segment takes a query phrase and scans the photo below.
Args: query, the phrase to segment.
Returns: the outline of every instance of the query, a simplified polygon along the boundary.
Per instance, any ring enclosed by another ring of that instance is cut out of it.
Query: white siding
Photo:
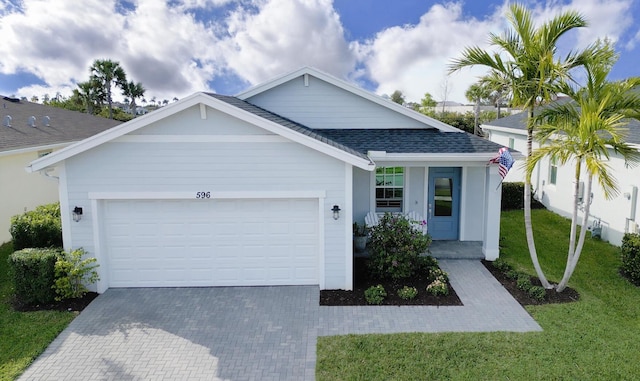
[[[100,146],[66,160],[66,171],[68,182],[69,206],[82,206],[86,212],[80,223],[70,222],[73,247],[83,247],[91,253],[95,251],[94,241],[91,204],[88,199],[88,192],[170,192],[229,191],[324,191],[327,195],[321,208],[324,212],[324,230],[325,288],[343,288],[345,283],[345,249],[346,245],[345,224],[352,223],[343,218],[334,221],[330,211],[332,204],[344,205],[345,185],[345,168],[344,163],[306,147],[292,143],[247,143],[185,142],[177,143],[112,142]],[[250,131],[260,131],[257,128],[237,122],[210,110],[206,121],[193,117],[192,110],[186,110],[184,119],[178,117],[164,120],[158,124],[160,133],[180,135],[185,131],[192,131],[206,124],[214,128],[206,131],[228,131],[233,124],[233,134]],[[155,133],[153,126],[148,126],[146,133]],[[198,130],[197,134],[205,134]]]
[[[625,168],[624,161],[612,153],[612,158],[610,162],[611,172],[619,183],[621,194],[610,200],[606,199],[595,178],[592,191],[594,196],[590,212],[591,217],[588,227],[592,225],[594,220],[601,219],[602,223],[602,238],[616,245],[620,245],[623,236],[629,226],[640,223],[640,212],[632,209],[632,200],[625,198],[623,193],[630,193],[633,186],[640,187],[640,167],[632,168]],[[549,160],[543,159],[533,173],[531,179],[536,198],[542,202],[547,208],[570,219],[573,206],[573,180],[575,176],[573,163],[563,166],[558,166],[556,186],[549,183]],[[490,140],[507,146],[509,137],[514,138],[515,149],[526,155],[526,136],[500,131],[491,130]],[[524,171],[522,167],[524,160],[518,160],[505,179],[508,182],[515,182],[524,181]],[[579,224],[583,218],[582,209],[579,209]],[[534,142],[534,150],[540,145]],[[587,181],[583,173],[582,178]]]
[[[348,128],[352,129],[365,128],[425,128],[424,124],[376,104],[370,101],[311,76],[309,76],[309,86],[304,86],[304,82],[302,77],[293,80],[247,99],[250,102],[309,127],[319,129],[333,129]]]

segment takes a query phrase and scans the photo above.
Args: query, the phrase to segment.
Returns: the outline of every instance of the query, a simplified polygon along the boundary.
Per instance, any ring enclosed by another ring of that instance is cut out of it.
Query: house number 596
[[[207,198],[207,199],[211,197],[211,192],[196,192],[196,198],[199,199],[203,199]]]

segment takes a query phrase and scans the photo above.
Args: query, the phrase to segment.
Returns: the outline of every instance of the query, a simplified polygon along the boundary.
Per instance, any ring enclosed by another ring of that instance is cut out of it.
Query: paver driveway
[[[27,370],[20,380],[295,380],[314,380],[317,336],[357,333],[503,331],[527,332],[542,330],[530,316],[477,260],[440,260],[440,266],[449,273],[451,283],[465,306],[395,306],[320,307],[318,286],[155,289],[110,289],[86,308]]]
[[[306,380],[314,378],[319,297],[317,286],[253,287],[158,289],[109,289],[79,315],[22,376],[21,380],[253,380]]]

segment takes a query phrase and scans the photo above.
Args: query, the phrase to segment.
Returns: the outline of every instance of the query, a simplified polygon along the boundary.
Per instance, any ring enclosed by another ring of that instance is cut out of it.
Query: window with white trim
[[[513,149],[514,149],[514,138],[512,137],[510,137],[508,143],[508,148]]]
[[[43,151],[38,151],[37,154],[38,158],[43,157],[47,155],[52,153],[52,150],[41,150]]]
[[[376,167],[375,182],[375,190],[376,212],[402,212],[404,191],[404,185],[405,171],[404,167]]]
[[[557,169],[558,171],[557,161],[554,157],[550,160],[549,177],[549,184],[556,185],[557,177]]]

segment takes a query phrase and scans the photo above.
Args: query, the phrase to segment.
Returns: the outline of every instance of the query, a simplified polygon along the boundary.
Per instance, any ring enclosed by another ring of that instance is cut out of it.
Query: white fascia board
[[[0,157],[4,156],[8,156],[21,154],[26,153],[41,151],[43,150],[56,149],[67,146],[75,142],[71,141],[69,142],[52,144],[37,146],[28,147],[17,149],[0,152]]]
[[[302,76],[308,74],[333,85],[344,90],[352,93],[384,107],[392,110],[410,118],[425,124],[426,126],[435,128],[444,132],[458,132],[462,133],[463,131],[440,121],[410,109],[365,90],[338,78],[311,67],[304,67],[291,73],[283,75],[265,83],[256,86],[235,96],[244,100]]]
[[[155,111],[98,134],[51,154],[30,163],[25,169],[29,172],[34,172],[54,165],[68,158],[127,134],[198,104],[204,104],[210,107],[284,137],[295,142],[299,143],[365,170],[373,170],[371,164],[368,160],[353,155],[308,136],[304,135],[254,114],[240,109],[225,102],[203,93],[196,93]]]
[[[504,127],[495,126],[484,124],[480,126],[484,131],[484,129],[489,130],[503,132],[520,135],[526,136],[528,131],[516,128]]]

